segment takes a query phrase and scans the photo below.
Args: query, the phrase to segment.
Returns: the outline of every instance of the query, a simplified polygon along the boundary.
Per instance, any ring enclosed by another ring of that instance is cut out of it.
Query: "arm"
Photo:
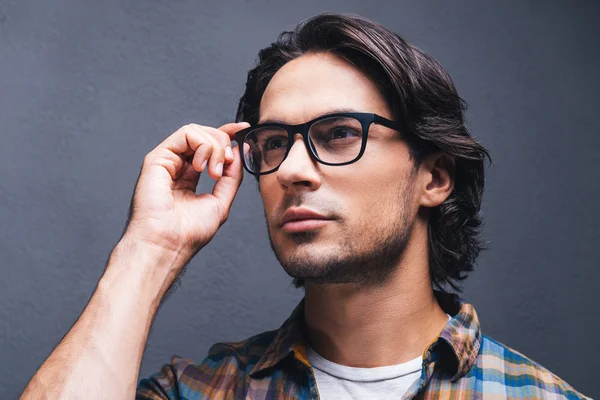
[[[247,123],[231,123],[218,129],[192,124],[184,126],[170,136],[145,157],[131,203],[129,219],[122,239],[113,250],[108,260],[107,267],[82,315],[33,377],[20,399],[57,398],[113,399],[134,398],[141,360],[152,322],[161,301],[183,268],[212,238],[227,219],[230,208],[242,180],[242,163],[238,152],[231,152],[230,138],[237,130],[247,127]],[[195,194],[200,174],[205,171],[216,181],[212,193]]]
[[[103,399],[134,398],[141,361],[151,324],[163,296],[172,280],[168,276],[175,263],[179,263],[176,254],[124,237],[111,254],[107,268],[86,308],[73,327],[33,377],[21,398],[28,399],[73,397],[91,399]]]

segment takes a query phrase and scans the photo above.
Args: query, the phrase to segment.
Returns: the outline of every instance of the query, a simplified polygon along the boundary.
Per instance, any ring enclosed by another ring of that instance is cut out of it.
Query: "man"
[[[180,128],[146,156],[134,194],[128,224],[86,309],[76,324],[33,377],[22,398],[111,398],[173,399],[209,398],[253,399],[526,398],[586,398],[568,384],[529,358],[482,334],[474,307],[443,288],[467,277],[479,252],[480,206],[484,183],[483,165],[488,153],[466,130],[463,119],[464,104],[448,75],[437,62],[380,25],[359,16],[324,14],[302,22],[295,31],[282,34],[277,42],[260,52],[258,65],[249,72],[245,92],[239,104],[237,122],[214,128],[192,124]],[[225,220],[242,179],[242,168],[256,176],[264,205],[270,241],[279,262],[306,295],[279,330],[261,333],[241,342],[215,344],[200,364],[177,356],[159,372],[136,384],[148,331],[159,304],[188,261],[209,242]],[[212,194],[194,194],[201,171],[217,180]],[[239,144],[233,153],[232,138]]]

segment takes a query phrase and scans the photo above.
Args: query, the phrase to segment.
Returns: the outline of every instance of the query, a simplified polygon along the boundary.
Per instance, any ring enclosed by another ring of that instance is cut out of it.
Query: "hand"
[[[220,226],[227,220],[230,208],[243,178],[242,165],[238,149],[231,149],[231,140],[236,132],[249,126],[247,122],[226,124],[217,129],[210,127],[193,124],[185,125],[168,137],[145,157],[131,202],[129,219],[124,231],[124,236],[131,240],[140,240],[144,243],[170,251],[183,254],[186,262],[190,259],[213,238]],[[195,194],[201,172],[205,172],[216,181],[212,193]]]

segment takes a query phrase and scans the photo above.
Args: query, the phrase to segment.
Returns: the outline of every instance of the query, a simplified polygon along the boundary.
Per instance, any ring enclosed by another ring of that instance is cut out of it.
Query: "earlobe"
[[[423,162],[423,166],[427,172],[427,180],[421,200],[421,205],[427,207],[435,207],[441,204],[448,198],[454,187],[455,167],[455,162],[454,157],[444,153],[434,153]]]

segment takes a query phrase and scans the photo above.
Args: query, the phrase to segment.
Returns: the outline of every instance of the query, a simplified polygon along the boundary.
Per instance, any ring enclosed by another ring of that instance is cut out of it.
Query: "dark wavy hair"
[[[488,151],[469,134],[464,122],[465,101],[459,96],[451,78],[437,61],[393,32],[369,19],[353,14],[324,13],[302,21],[293,31],[283,31],[274,43],[260,51],[255,67],[248,72],[245,92],[239,100],[236,121],[246,121],[253,125],[258,123],[260,101],[268,84],[276,72],[286,63],[308,53],[327,52],[343,58],[371,78],[383,95],[391,109],[393,118],[408,129],[410,155],[416,169],[431,152],[444,152],[454,158],[454,187],[448,198],[440,205],[430,210],[428,232],[430,272],[433,284],[441,290],[446,283],[458,291],[463,291],[456,284],[466,278],[484,245],[479,238],[482,222],[480,208],[484,186],[484,160],[492,161]],[[296,289],[305,285],[302,279],[294,279]]]

